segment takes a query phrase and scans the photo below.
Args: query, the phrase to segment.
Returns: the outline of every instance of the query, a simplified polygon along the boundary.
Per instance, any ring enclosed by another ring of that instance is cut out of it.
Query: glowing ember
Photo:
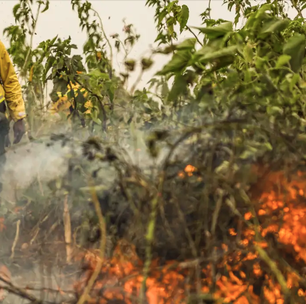
[[[178,176],[178,177],[183,178],[187,177],[186,176],[186,175],[190,177],[191,176],[193,176],[193,173],[197,171],[197,168],[189,164],[190,165],[187,165],[184,169],[184,171],[179,171]]]

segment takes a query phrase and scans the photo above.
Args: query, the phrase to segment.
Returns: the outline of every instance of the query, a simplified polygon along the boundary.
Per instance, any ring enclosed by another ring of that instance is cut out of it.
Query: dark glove
[[[24,121],[22,118],[14,123],[13,129],[14,133],[14,142],[12,143],[16,144],[19,143],[21,139],[25,133],[26,130]]]

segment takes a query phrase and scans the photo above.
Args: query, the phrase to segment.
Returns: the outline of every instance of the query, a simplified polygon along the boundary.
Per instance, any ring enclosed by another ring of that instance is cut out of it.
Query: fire
[[[178,176],[181,178],[185,178],[186,175],[190,177],[194,175],[192,174],[197,171],[197,168],[193,166],[190,164],[188,165],[184,168],[184,171],[182,171],[178,172]]]
[[[121,300],[128,304],[136,302],[132,300],[138,296],[143,280],[142,272],[143,264],[138,258],[134,247],[122,240],[114,251],[113,258],[104,262],[101,272],[102,278],[95,283],[91,297],[88,303],[97,303],[101,304],[108,303],[109,300],[114,299]],[[171,298],[171,303],[182,303],[184,291],[184,283],[185,279],[184,275],[180,273],[179,267],[174,267],[174,269],[169,269],[175,264],[171,263],[160,270],[156,267],[157,261],[152,262],[151,276],[147,280],[147,291],[146,293],[149,303],[159,303],[164,304],[169,303]],[[98,256],[90,253],[85,257],[89,264],[88,272],[84,274],[83,279],[76,283],[74,287],[77,292],[81,293],[89,277],[96,266]],[[98,296],[103,288],[106,288],[102,298]],[[126,255],[126,250],[131,251]]]
[[[286,303],[285,295],[289,294],[294,297],[296,303],[302,303],[306,301],[306,242],[306,179],[300,172],[295,179],[288,181],[282,173],[274,173],[261,179],[257,186],[250,191],[252,204],[239,218],[239,222],[236,228],[229,228],[227,232],[228,241],[213,249],[221,253],[216,260],[212,260],[211,256],[183,262],[168,261],[161,266],[158,260],[153,260],[150,267],[149,275],[146,281],[147,304],[191,303],[190,297],[197,296],[202,299],[206,299],[213,303],[256,304],[281,304]],[[74,283],[73,287],[77,295],[81,296],[99,262],[102,266],[100,273],[87,299],[87,303],[98,304],[110,303],[110,300],[128,304],[136,303],[139,296],[144,278],[143,274],[144,262],[137,255],[135,246],[124,240],[120,240],[111,257],[101,259],[99,250],[86,251],[79,256],[86,262],[87,266],[81,278]],[[189,164],[183,171],[184,178],[198,170]]]
[[[256,231],[254,224],[245,226],[240,234],[233,228],[229,229],[228,234],[233,239],[237,238],[240,248],[231,252],[226,244],[221,245],[224,254],[221,261],[214,265],[209,262],[202,266],[202,274],[200,281],[192,276],[193,270],[174,261],[170,261],[164,267],[158,267],[157,261],[152,262],[150,275],[146,282],[146,296],[149,304],[165,303],[188,303],[189,294],[200,292],[203,298],[207,297],[213,299],[215,303],[233,303],[238,304],[275,303],[280,304],[285,303],[283,288],[273,273],[274,262],[280,270],[279,275],[285,278],[286,288],[292,292],[296,291],[296,297],[306,300],[306,286],[302,274],[298,272],[306,262],[306,202],[305,189],[301,174],[298,175],[299,180],[289,182],[285,179],[283,174],[277,173],[269,176],[269,178],[261,181],[265,191],[261,191],[261,195],[255,194],[254,201],[255,214],[250,211],[243,214],[243,220],[251,223],[256,218],[261,225],[257,228],[260,234],[256,238]],[[135,249],[132,245],[128,244],[131,253],[127,256],[122,249],[122,244],[118,244],[112,259],[104,261],[100,277],[93,289],[89,303],[107,303],[111,298],[123,301],[122,303],[135,303],[139,293],[143,279],[143,263],[137,256]],[[97,253],[86,257],[90,266],[83,279],[75,284],[75,290],[81,294],[89,277],[94,270]],[[189,165],[178,175],[182,177],[190,176],[196,171],[195,167]],[[287,258],[283,255],[290,256],[291,260],[282,265],[281,260]],[[275,184],[281,185],[276,191]],[[199,282],[200,290],[195,287]],[[270,258],[272,264],[267,266]]]

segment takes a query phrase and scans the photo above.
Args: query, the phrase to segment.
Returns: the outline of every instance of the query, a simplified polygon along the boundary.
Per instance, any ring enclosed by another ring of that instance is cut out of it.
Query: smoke
[[[68,168],[68,162],[72,152],[77,159],[85,161],[82,156],[82,147],[81,143],[87,140],[89,136],[79,139],[77,134],[69,136],[65,135],[70,139],[64,146],[61,139],[56,141],[50,139],[51,131],[50,135],[35,141],[20,144],[15,146],[10,146],[4,156],[0,156],[0,164],[5,157],[5,163],[2,174],[0,176],[0,181],[3,185],[3,190],[0,195],[3,200],[13,203],[17,201],[16,193],[22,196],[23,191],[29,187],[36,181],[42,184],[46,184],[50,181],[63,177],[66,173]],[[119,137],[117,142],[114,147],[114,152],[119,147],[126,161],[142,168],[149,167],[156,165],[156,161],[149,154],[145,142],[149,132],[136,131],[121,138]],[[159,163],[165,153],[160,153],[158,160]],[[103,164],[104,168],[103,175],[107,169],[107,164]],[[54,134],[62,134],[58,132]],[[95,166],[94,163],[91,167]]]
[[[74,130],[73,132],[59,126],[52,126],[52,130],[46,130],[48,134],[35,140],[27,143],[25,137],[21,144],[11,146],[7,151],[5,155],[6,161],[0,180],[3,184],[3,190],[0,195],[2,200],[6,205],[6,209],[13,208],[15,204],[32,184],[36,182],[46,185],[47,183],[56,179],[60,179],[67,174],[68,166],[68,161],[75,157],[76,162],[81,161],[81,165],[85,165],[89,167],[88,172],[96,167],[98,162],[91,162],[83,158],[82,145],[91,135],[85,132],[81,132]],[[101,136],[104,148],[108,146],[116,153],[120,150],[127,163],[136,166],[141,170],[145,171],[149,168],[157,169],[168,152],[169,148],[159,143],[160,149],[157,157],[153,158],[148,151],[147,140],[155,129],[162,130],[167,129],[168,122],[164,119],[151,126],[150,130],[141,130],[136,127],[127,126],[119,131],[117,135],[111,138],[106,135]],[[16,286],[23,287],[24,278],[32,278],[36,285],[32,286],[39,290],[39,284],[42,275],[39,266],[30,271],[25,269],[21,269],[14,271],[13,282]],[[107,186],[111,184],[116,175],[115,169],[106,163],[102,163],[103,169],[99,171],[99,179]],[[64,288],[63,282],[59,284],[58,279],[60,275],[54,266],[52,270],[52,275],[46,274],[48,278],[54,277],[54,281],[49,288],[57,289],[58,284],[62,288]],[[10,295],[4,303],[20,303],[20,297]],[[73,213],[80,215],[85,208],[89,208],[86,203],[81,206],[77,207],[79,211]],[[19,251],[24,241],[20,235],[17,246],[15,251]],[[172,122],[172,118],[168,120],[173,124],[169,129],[173,130],[181,128]],[[5,247],[11,248],[13,239],[6,241]],[[56,134],[60,140],[55,140],[51,138],[51,134]],[[64,146],[60,136],[64,139],[68,139]],[[73,221],[75,217],[71,213],[71,220]],[[74,266],[80,270],[80,266],[76,264]],[[0,156],[0,163],[4,157]],[[62,220],[54,219],[54,222]],[[39,231],[41,235],[45,231]],[[70,182],[75,183],[75,179]],[[36,297],[40,298],[39,293]],[[42,209],[44,208],[42,201]],[[23,253],[21,250],[21,257]]]
[[[52,180],[62,177],[67,172],[68,160],[72,152],[82,159],[82,142],[86,141],[91,135],[87,132],[70,131],[66,124],[62,125],[55,122],[43,137],[31,142],[26,142],[25,138],[21,144],[9,148],[5,155],[6,160],[3,172],[0,176],[0,180],[3,184],[3,190],[0,197],[13,203],[16,199],[16,189],[22,194],[22,190],[30,186],[33,182],[37,180],[41,183],[47,183]],[[150,129],[138,129],[134,126],[130,125],[118,131],[117,135],[111,139],[104,135],[104,140],[103,145],[113,147],[114,151],[119,149],[127,162],[136,166],[143,170],[150,168],[157,168],[161,163],[168,151],[169,147],[158,145],[159,150],[157,158],[153,158],[148,151],[147,141],[154,130],[162,130],[167,129],[173,131],[183,128],[177,123],[173,124],[173,117],[183,118],[183,116],[189,120],[195,110],[191,107],[185,106],[184,111],[180,110],[168,120],[164,119],[151,124]],[[61,134],[71,140],[64,147],[61,140],[58,141],[50,140],[50,134]],[[0,164],[4,157],[0,156]],[[74,143],[72,148],[71,142]],[[190,125],[194,124],[190,121]]]
[[[2,198],[12,201],[14,197],[15,190],[24,189],[30,186],[33,181],[37,179],[41,182],[47,182],[57,177],[61,177],[65,172],[65,168],[66,156],[69,151],[69,147],[62,147],[60,143],[56,142],[51,146],[47,146],[45,142],[31,142],[15,147],[13,147],[7,151],[5,155],[0,158],[0,162],[3,161],[3,157],[6,157],[6,160],[2,176],[1,175],[0,180],[3,184],[3,191],[1,194]]]

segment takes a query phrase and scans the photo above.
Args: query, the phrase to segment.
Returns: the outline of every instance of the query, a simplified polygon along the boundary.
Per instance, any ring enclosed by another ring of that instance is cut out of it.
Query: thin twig
[[[19,238],[19,234],[20,220],[18,220],[16,224],[16,232],[14,241],[12,246],[10,259],[13,259],[14,257],[15,248]]]
[[[37,11],[35,20],[34,21],[34,26],[33,26],[31,35],[29,48],[27,53],[26,56],[23,67],[22,68],[22,73],[24,73],[24,71],[28,62],[28,61],[32,47],[33,43],[33,40],[35,33],[37,23],[40,12],[40,9],[42,4],[40,3],[39,3]]]
[[[66,248],[66,260],[69,265],[71,263],[72,253],[72,246],[71,248],[72,239],[71,234],[72,236],[71,229],[71,222],[69,209],[68,200],[68,194],[66,194],[64,200],[64,209],[63,213],[64,229],[65,240]]]
[[[142,69],[134,84],[132,86],[130,92],[131,96],[133,94],[137,86],[140,82],[144,73],[144,70]]]
[[[202,46],[203,46],[203,44],[199,39],[198,37],[189,26],[186,26],[186,27],[191,34],[195,37],[198,43]]]
[[[110,78],[113,78],[111,77],[112,72],[113,58],[113,52],[111,44],[105,32],[102,20],[99,14],[96,10],[92,8],[92,11],[96,14],[99,19],[102,32],[105,39],[106,40],[110,50],[110,63],[111,61],[110,67],[111,71],[110,72]]]
[[[2,286],[0,287],[16,295],[28,300],[33,303],[38,304],[42,304],[42,301],[31,295],[25,291],[15,286],[10,282],[4,278],[0,275],[0,281],[1,281],[8,285],[6,286]]]
[[[302,12],[302,10],[298,7],[297,3],[299,2],[295,0],[291,0],[292,7],[295,8],[298,14],[297,16],[298,16],[303,19],[304,19]]]

